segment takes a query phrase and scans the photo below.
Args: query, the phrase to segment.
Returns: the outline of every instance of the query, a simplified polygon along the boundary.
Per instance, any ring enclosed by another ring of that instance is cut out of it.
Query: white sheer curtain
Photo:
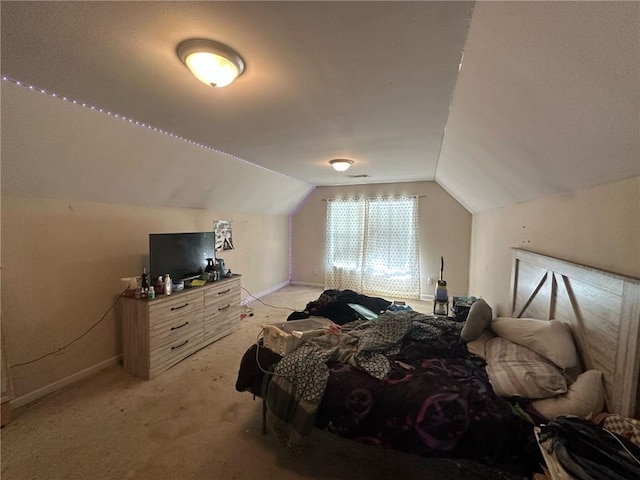
[[[409,298],[419,298],[419,287],[418,199],[414,197],[399,197],[397,198],[382,198],[336,199],[328,200],[327,209],[327,228],[325,288],[350,289],[358,292],[372,295]]]

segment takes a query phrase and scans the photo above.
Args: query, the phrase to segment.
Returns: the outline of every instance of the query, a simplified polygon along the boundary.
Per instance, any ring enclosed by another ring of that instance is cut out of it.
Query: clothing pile
[[[328,318],[338,325],[343,325],[361,318],[355,310],[348,305],[355,304],[360,305],[378,314],[382,313],[392,305],[392,302],[379,297],[373,297],[358,293],[351,290],[342,290],[330,289],[324,291],[317,300],[308,303],[303,312],[293,312],[286,320],[296,320],[308,318],[311,316],[319,316]]]
[[[560,415],[547,424],[540,427],[539,440],[540,444],[547,456],[560,465],[563,470],[576,479],[583,480],[613,480],[640,479],[640,447],[625,437],[600,426],[593,422],[577,417]]]

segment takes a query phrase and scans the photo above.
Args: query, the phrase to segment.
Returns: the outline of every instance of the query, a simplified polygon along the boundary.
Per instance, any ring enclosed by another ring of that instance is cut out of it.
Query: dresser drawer
[[[149,334],[150,349],[178,341],[185,337],[191,336],[194,331],[202,335],[203,330],[202,315],[197,316],[194,311],[193,315],[175,318],[170,321],[165,321],[158,324],[151,328]]]
[[[214,315],[205,319],[204,328],[204,333],[205,341],[214,341],[233,332],[238,328],[240,323],[241,308],[239,303],[234,306],[229,308],[224,314],[220,314]]]
[[[193,291],[195,292],[183,293],[176,295],[157,299],[153,301],[149,302],[149,318],[150,324],[158,323],[178,317],[187,315],[203,306],[203,295],[202,291]]]
[[[220,304],[221,303],[232,303],[235,301],[240,302],[240,279],[233,279],[225,282],[216,288],[210,288],[205,293],[205,306],[207,307]]]
[[[194,332],[198,332],[202,335],[202,329],[203,309],[204,309],[202,292],[195,292],[192,294],[182,295],[178,298],[171,301],[167,301],[154,310],[150,309],[149,320],[149,340],[151,349],[171,343],[175,343],[189,336]]]
[[[229,310],[240,306],[240,298],[239,294],[215,299],[217,301],[206,304],[205,309],[205,321],[208,321],[211,317],[219,315],[226,315]]]
[[[171,340],[152,347],[150,353],[150,378],[151,378],[198,350],[203,344],[202,323],[199,321],[199,329],[193,329],[183,332],[181,336],[171,339]]]
[[[232,332],[237,326],[240,319],[240,283],[238,278],[224,283],[217,288],[213,288],[205,292],[204,329],[204,336],[205,342],[213,341]]]

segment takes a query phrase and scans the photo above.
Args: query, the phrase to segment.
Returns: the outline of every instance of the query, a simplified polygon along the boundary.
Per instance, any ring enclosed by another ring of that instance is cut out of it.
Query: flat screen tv
[[[210,232],[176,233],[149,233],[150,279],[154,282],[159,276],[163,276],[168,273],[174,282],[195,278],[202,274],[207,264],[207,258],[215,258],[215,233]]]

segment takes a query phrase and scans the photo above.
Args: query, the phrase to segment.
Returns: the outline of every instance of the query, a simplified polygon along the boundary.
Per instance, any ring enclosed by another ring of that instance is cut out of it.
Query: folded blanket
[[[268,411],[268,418],[278,438],[288,451],[294,455],[301,453],[303,446],[303,440],[311,431],[314,424],[316,411],[324,392],[329,375],[329,371],[321,350],[307,342],[285,356],[278,364],[268,388],[266,400]]]

